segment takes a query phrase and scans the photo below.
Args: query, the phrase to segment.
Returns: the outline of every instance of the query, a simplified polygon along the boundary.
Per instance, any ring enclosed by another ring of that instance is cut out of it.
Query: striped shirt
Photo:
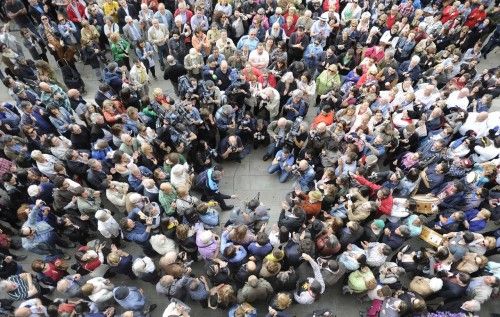
[[[9,298],[15,301],[19,300],[23,300],[27,298],[28,298],[28,294],[29,286],[27,282],[18,275],[12,275],[14,276],[10,276],[7,280],[16,284],[17,288],[13,290],[8,292],[8,294]]]

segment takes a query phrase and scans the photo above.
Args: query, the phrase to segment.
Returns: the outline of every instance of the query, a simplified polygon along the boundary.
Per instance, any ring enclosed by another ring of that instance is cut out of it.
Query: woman
[[[49,62],[46,54],[46,48],[44,44],[38,36],[33,33],[27,28],[23,28],[20,33],[23,38],[23,45],[27,48],[31,55],[33,60],[43,60]]]
[[[111,51],[114,61],[120,66],[126,66],[127,69],[130,70],[130,65],[129,54],[130,44],[117,33],[112,33],[109,38],[110,38],[110,43]]]
[[[77,28],[73,22],[65,19],[65,17],[61,15],[58,15],[58,27],[59,33],[60,33],[65,45],[70,47],[74,47],[79,41],[80,39],[80,35]]]
[[[70,150],[72,146],[71,141],[65,137],[63,136],[52,136],[50,139],[50,152],[57,158],[61,160],[65,160],[67,156],[68,150]]]
[[[211,44],[208,38],[208,37],[201,28],[196,30],[195,29],[195,33],[192,38],[192,45],[197,51],[201,53],[204,58],[208,56],[210,54],[211,48]]]
[[[146,143],[141,145],[141,152],[138,158],[138,165],[147,167],[148,169],[152,171],[154,170],[161,165],[155,155],[153,147],[149,144]]]
[[[409,59],[411,55],[416,44],[414,38],[415,40],[415,34],[414,32],[410,32],[407,37],[403,36],[400,37],[396,45],[396,52],[395,57],[400,63]]]
[[[76,269],[77,272],[82,275],[85,275],[90,273],[96,269],[102,264],[104,263],[104,258],[102,250],[104,248],[104,244],[99,244],[94,251],[87,246],[83,246],[78,249],[74,256],[77,262],[72,268]]]
[[[109,16],[105,16],[104,19],[105,25],[104,23],[103,29],[104,35],[105,35],[107,39],[109,44],[111,44],[110,41],[110,36],[114,33],[119,33],[119,28],[118,24],[114,21],[113,17]]]
[[[338,75],[338,70],[337,65],[333,64],[328,66],[328,68],[323,71],[316,79],[316,93],[318,98],[323,95],[332,90],[339,88],[341,83],[339,73]],[[317,104],[319,100],[317,98]]]
[[[281,113],[281,109],[291,96],[293,91],[297,90],[297,84],[291,72],[286,72],[283,76],[278,83],[276,89],[280,94],[280,111]]]
[[[136,59],[130,71],[130,80],[131,88],[137,92],[142,96],[148,95],[149,91],[149,76],[146,68],[142,62],[138,59]]]
[[[42,22],[39,28],[39,32],[42,38],[48,46],[51,53],[56,60],[63,60],[67,61],[70,66],[74,69],[76,69],[75,64],[74,66],[75,60],[74,56],[76,52],[73,46],[67,46],[63,40],[63,38],[57,26],[54,22],[49,22],[46,16],[42,18]]]
[[[135,50],[136,56],[138,56],[148,71],[152,74],[154,79],[158,79],[155,72],[154,49],[150,42],[142,41],[140,41],[137,45],[137,46]]]
[[[75,122],[72,116],[65,108],[61,107],[49,106],[48,109],[50,122],[51,122],[60,134],[66,137],[70,137],[69,126]]]
[[[303,98],[310,107],[315,106],[316,98],[316,83],[312,78],[311,74],[310,73],[306,71],[301,75],[300,80],[296,80],[297,82],[297,88],[303,92]]]

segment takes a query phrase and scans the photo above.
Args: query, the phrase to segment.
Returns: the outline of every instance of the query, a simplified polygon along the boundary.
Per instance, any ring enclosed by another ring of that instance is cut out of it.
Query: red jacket
[[[81,23],[82,19],[86,19],[85,9],[86,9],[85,5],[80,2],[80,1],[77,0],[69,2],[71,3],[66,7],[68,20],[73,21],[71,22]],[[78,18],[77,11],[73,8],[74,4],[80,15],[80,21]]]
[[[485,19],[487,15],[485,11],[478,8],[476,8],[472,10],[467,19],[464,25],[469,27],[469,29],[471,29],[477,25]]]
[[[378,213],[381,214],[390,215],[392,210],[393,204],[393,198],[391,193],[389,196],[381,200],[377,199],[380,203],[379,207],[378,208]],[[370,195],[376,197],[376,194],[378,190],[382,188],[382,186],[371,182],[361,176],[355,175],[353,176],[359,184],[369,187],[371,191]]]
[[[444,24],[449,21],[451,20],[455,20],[458,16],[459,15],[459,11],[454,7],[452,5],[448,5],[443,9],[442,14],[441,22]]]

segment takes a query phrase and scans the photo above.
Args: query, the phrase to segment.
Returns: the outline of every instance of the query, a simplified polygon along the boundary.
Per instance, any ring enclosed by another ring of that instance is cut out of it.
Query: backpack
[[[182,75],[184,76],[179,77],[178,85],[179,95],[182,97],[188,92],[191,87],[191,83],[190,80],[187,75]]]
[[[208,173],[206,169],[205,171],[204,171],[200,173],[196,176],[194,184],[196,189],[202,189],[205,187],[206,187],[208,180]]]

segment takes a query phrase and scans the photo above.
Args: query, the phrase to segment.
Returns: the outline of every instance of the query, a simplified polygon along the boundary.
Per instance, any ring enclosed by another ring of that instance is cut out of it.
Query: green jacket
[[[328,70],[325,70],[317,77],[316,82],[316,89],[318,96],[323,95],[327,93],[333,89],[336,89],[340,87],[341,82],[339,74],[331,75]]]
[[[176,211],[176,209],[171,206],[172,202],[174,202],[177,198],[177,194],[175,188],[174,188],[171,194],[166,194],[162,191],[160,189],[159,194],[159,201],[164,211],[165,215],[169,216],[173,215]]]
[[[351,290],[355,293],[360,293],[364,292],[368,290],[366,283],[368,281],[375,278],[371,270],[364,272],[363,273],[361,269],[353,272],[349,274],[348,281],[348,285]]]
[[[113,59],[117,62],[121,61],[128,57],[129,49],[130,49],[130,45],[126,40],[122,39],[121,39],[116,43],[111,43],[111,50],[113,57]]]

